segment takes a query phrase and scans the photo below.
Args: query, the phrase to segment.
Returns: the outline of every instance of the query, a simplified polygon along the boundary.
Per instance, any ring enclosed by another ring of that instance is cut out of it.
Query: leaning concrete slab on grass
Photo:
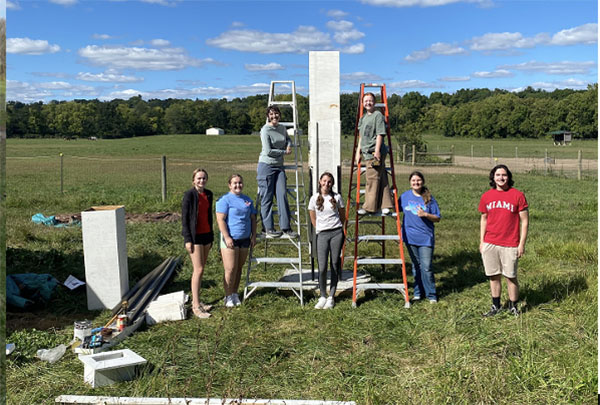
[[[137,367],[146,363],[145,359],[129,349],[123,349],[109,352],[80,356],[79,360],[83,362],[84,366],[84,381],[89,384],[94,388],[112,384],[121,381],[127,381],[133,379],[136,374]]]
[[[82,229],[88,310],[105,309],[111,309],[118,304],[129,288],[125,223],[125,211],[123,206],[98,206],[82,212]]]
[[[149,305],[146,311],[146,324],[151,325],[161,322],[182,320],[186,319],[186,312],[185,304],[189,297],[182,291],[161,295]]]
[[[344,401],[302,400],[260,399],[243,399],[237,398],[233,399],[217,398],[157,398],[90,396],[62,395],[54,399],[57,404],[78,404],[82,405],[89,404],[118,405],[356,405],[355,401]]]

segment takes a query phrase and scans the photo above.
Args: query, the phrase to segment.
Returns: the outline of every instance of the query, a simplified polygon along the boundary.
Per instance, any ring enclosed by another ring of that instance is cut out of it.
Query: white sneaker
[[[225,307],[229,308],[233,308],[235,305],[233,300],[232,295],[224,297],[224,301]]]
[[[361,208],[362,209],[360,209],[356,212],[360,215],[365,215],[367,213],[366,210]]]
[[[314,308],[317,309],[323,309],[327,301],[328,300],[324,297],[320,297],[316,304]]]
[[[235,293],[231,295],[233,303],[235,306],[239,306],[241,305],[241,301],[238,294],[236,293]]]
[[[324,306],[323,309],[332,309],[335,305],[334,298],[332,297],[328,297]]]
[[[392,211],[388,208],[384,208],[382,209],[382,213],[383,215],[387,215]]]

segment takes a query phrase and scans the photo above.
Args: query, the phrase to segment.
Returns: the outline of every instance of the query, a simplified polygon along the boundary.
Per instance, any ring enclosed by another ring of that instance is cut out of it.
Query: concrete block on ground
[[[182,320],[186,319],[186,312],[185,304],[189,297],[182,291],[161,295],[155,300],[151,302],[146,311],[146,320],[147,324],[152,325],[160,322]]]
[[[125,211],[123,206],[96,206],[81,213],[87,296],[88,310],[105,309],[110,309],[118,304],[129,288],[125,223]]]
[[[112,384],[121,381],[127,381],[132,379],[136,376],[137,367],[146,363],[145,359],[129,349],[120,350],[107,352],[82,356],[78,357],[84,365],[84,382],[88,383],[94,388]]]

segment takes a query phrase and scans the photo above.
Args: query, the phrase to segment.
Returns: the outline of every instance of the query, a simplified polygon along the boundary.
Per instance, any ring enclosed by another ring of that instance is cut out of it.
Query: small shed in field
[[[553,136],[554,143],[555,147],[557,145],[568,145],[571,143],[573,134],[571,131],[559,130],[557,131],[551,131],[549,134]]]
[[[206,135],[224,135],[224,130],[220,128],[213,127],[206,129]]]

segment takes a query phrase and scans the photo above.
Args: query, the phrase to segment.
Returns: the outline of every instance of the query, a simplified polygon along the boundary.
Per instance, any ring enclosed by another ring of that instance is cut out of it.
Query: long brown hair
[[[415,176],[419,177],[422,181],[422,185],[420,190],[419,193],[423,199],[426,206],[431,201],[432,195],[428,188],[424,185],[425,183],[424,175],[419,171],[413,171],[409,176],[409,181],[411,180],[413,176]]]
[[[335,181],[333,176],[331,173],[327,172],[323,172],[320,177],[319,181],[325,176],[327,176],[331,178],[332,182],[332,186],[328,194],[332,197],[331,198],[332,209],[335,210],[337,209],[337,203],[335,199],[335,194],[333,190],[333,186]],[[323,211],[323,207],[324,199],[321,192],[321,187],[319,183],[318,190],[318,196],[316,202],[316,206],[319,211]]]

